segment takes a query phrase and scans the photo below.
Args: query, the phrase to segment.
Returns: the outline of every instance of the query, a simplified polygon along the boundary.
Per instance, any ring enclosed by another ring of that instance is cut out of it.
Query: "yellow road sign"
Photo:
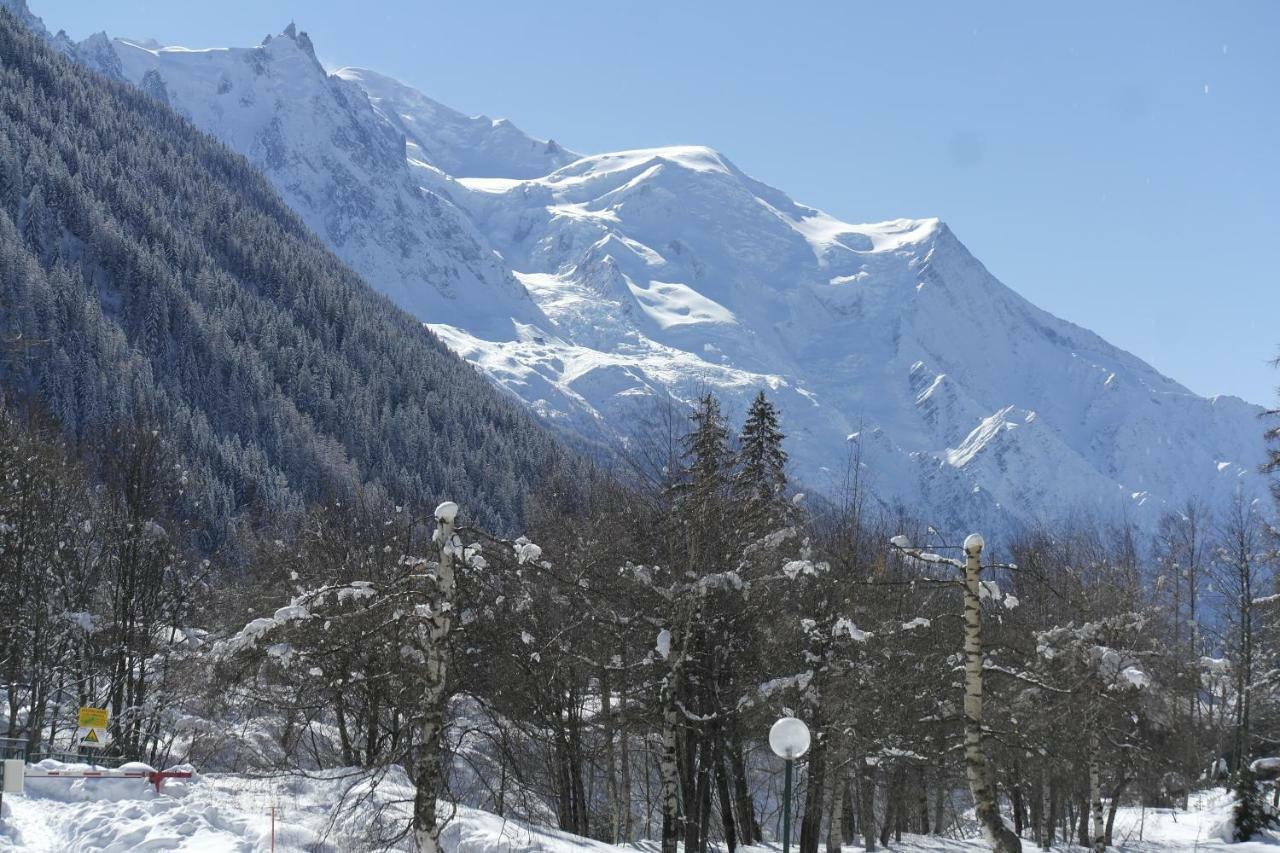
[[[78,721],[78,726],[82,728],[91,729],[106,729],[108,722],[108,709],[83,706],[79,708]]]
[[[106,747],[108,741],[106,729],[82,728],[77,732],[77,744],[80,748],[99,749]]]

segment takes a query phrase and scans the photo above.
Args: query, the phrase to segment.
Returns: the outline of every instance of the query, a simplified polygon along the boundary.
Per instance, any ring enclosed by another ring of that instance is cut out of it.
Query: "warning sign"
[[[77,745],[82,748],[99,749],[105,747],[107,743],[106,729],[80,728],[78,732]]]
[[[83,748],[100,749],[106,745],[107,738],[106,734],[109,716],[107,708],[80,707],[78,717],[79,729],[77,737],[77,744]]]
[[[83,706],[79,708],[78,721],[78,726],[82,728],[103,730],[107,728],[108,722],[108,709]]]

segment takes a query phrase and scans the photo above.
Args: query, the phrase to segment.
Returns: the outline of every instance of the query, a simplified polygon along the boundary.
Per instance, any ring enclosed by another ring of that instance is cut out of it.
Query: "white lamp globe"
[[[772,726],[769,735],[770,748],[780,757],[786,760],[794,760],[799,758],[807,752],[811,742],[809,729],[803,721],[794,717],[782,717]]]
[[[974,553],[981,552],[985,544],[983,537],[977,533],[971,533],[964,541],[963,548],[966,553]]]

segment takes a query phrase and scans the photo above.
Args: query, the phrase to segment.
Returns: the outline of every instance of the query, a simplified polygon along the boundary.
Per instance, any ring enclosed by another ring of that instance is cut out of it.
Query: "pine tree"
[[[1250,765],[1247,761],[1243,761],[1236,775],[1234,790],[1236,801],[1233,812],[1233,840],[1237,842],[1249,841],[1263,831],[1276,825],[1276,816],[1270,811]]]
[[[702,534],[716,533],[725,506],[733,461],[733,456],[729,447],[729,431],[717,398],[709,393],[700,399],[697,407],[690,417],[693,427],[684,440],[682,458],[685,468],[683,481],[676,486],[675,492],[687,525],[691,525],[697,539],[703,538]]]
[[[770,532],[768,528],[786,523],[791,517],[790,507],[785,500],[787,454],[782,448],[783,434],[779,428],[777,410],[761,390],[753,400],[739,438],[738,469],[735,475],[734,490],[744,523],[744,533],[751,539]]]

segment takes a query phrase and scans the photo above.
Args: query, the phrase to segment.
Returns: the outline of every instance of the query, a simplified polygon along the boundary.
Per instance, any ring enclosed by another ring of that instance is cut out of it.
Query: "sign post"
[[[106,745],[108,736],[107,731],[109,719],[108,709],[82,706],[79,710],[78,721],[77,745],[82,748],[101,749]]]

